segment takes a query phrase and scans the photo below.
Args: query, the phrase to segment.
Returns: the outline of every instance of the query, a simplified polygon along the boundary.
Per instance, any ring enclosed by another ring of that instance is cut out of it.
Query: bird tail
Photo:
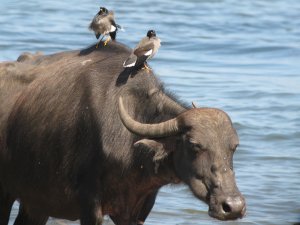
[[[116,38],[116,31],[112,32],[109,33],[112,40],[115,40]]]
[[[117,29],[123,31],[125,31],[124,27],[118,24],[116,24]]]

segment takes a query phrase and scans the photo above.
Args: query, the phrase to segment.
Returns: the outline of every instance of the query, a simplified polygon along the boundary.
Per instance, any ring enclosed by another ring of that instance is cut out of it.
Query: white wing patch
[[[126,65],[125,66],[126,60],[123,64],[123,67],[131,67],[135,66],[136,62],[136,61],[130,64]]]
[[[151,55],[153,51],[152,49],[148,51],[143,55],[147,56]]]
[[[112,32],[116,31],[116,27],[112,25],[111,24],[110,32]]]

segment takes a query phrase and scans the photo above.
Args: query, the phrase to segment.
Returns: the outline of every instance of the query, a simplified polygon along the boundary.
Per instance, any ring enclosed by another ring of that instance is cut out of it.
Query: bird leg
[[[102,37],[98,43],[96,45],[96,50],[99,46],[99,45],[103,39],[104,37],[103,35]]]
[[[110,35],[104,42],[104,46],[108,45],[107,44],[111,39]]]
[[[146,63],[144,63],[144,67],[141,69],[145,69],[147,72],[148,74],[152,69],[149,67],[148,67]]]
[[[96,45],[96,50],[98,48],[101,41],[99,41]]]

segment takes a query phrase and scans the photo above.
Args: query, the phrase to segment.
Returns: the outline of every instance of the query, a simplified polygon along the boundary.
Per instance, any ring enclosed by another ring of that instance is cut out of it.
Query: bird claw
[[[107,44],[111,39],[112,38],[107,38],[104,42],[104,46],[108,45]]]
[[[145,64],[144,63],[144,67],[142,69],[147,71],[148,74],[152,69]]]

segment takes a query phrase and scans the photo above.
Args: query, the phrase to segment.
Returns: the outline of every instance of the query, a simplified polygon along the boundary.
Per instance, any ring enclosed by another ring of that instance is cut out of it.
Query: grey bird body
[[[146,60],[152,58],[157,52],[160,46],[160,44],[161,40],[157,37],[155,31],[152,30],[148,31],[147,36],[142,39],[134,49],[130,56],[128,58],[124,63],[123,66],[126,67],[132,67],[136,66],[136,67],[140,66],[146,62]]]
[[[114,13],[113,11],[109,11],[105,8],[104,7],[100,7],[100,11],[95,15],[92,21],[89,26],[89,29],[94,31],[95,35],[98,40],[101,35],[103,36],[102,38],[107,35],[110,35],[111,39],[114,40],[115,40],[117,30],[121,27],[115,23],[114,17]]]

